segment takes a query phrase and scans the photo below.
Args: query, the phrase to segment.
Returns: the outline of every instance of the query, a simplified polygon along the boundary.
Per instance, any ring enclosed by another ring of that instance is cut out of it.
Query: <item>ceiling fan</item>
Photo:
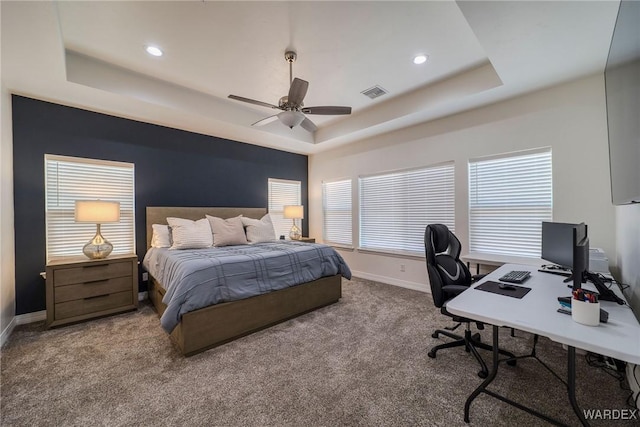
[[[252,126],[261,126],[272,122],[278,119],[284,124],[290,128],[300,125],[301,127],[310,132],[315,132],[318,127],[304,114],[331,115],[346,115],[351,114],[351,107],[337,106],[327,106],[303,107],[303,100],[307,92],[309,82],[292,76],[292,65],[295,61],[297,57],[296,52],[288,50],[285,54],[285,60],[289,63],[290,79],[290,87],[288,95],[280,98],[277,106],[275,105],[256,100],[234,95],[227,96],[232,99],[283,111],[282,112],[262,119],[252,124]]]

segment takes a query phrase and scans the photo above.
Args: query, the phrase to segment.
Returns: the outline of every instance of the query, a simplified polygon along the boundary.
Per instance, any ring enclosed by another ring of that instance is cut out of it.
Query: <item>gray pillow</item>
[[[241,217],[241,220],[246,230],[246,236],[249,243],[254,243],[267,242],[276,240],[274,228],[269,214],[265,214],[260,220],[245,217]]]
[[[213,235],[213,246],[217,247],[235,245],[245,245],[248,243],[246,237],[242,221],[240,216],[232,218],[226,219],[206,215],[207,218],[210,224]]]

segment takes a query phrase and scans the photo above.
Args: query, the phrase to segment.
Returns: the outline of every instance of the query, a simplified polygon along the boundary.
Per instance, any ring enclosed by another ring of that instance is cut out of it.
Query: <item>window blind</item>
[[[427,224],[442,223],[454,231],[455,208],[454,191],[454,163],[450,162],[445,164],[418,169],[359,178],[360,208],[360,248],[395,253],[424,256],[424,232]]]
[[[330,182],[323,182],[322,187],[323,213],[323,239],[324,243],[334,244],[352,247],[352,181],[350,179]]]
[[[269,212],[274,226],[274,230],[278,239],[280,235],[284,235],[288,238],[293,223],[293,219],[285,219],[283,216],[284,205],[301,205],[301,182],[297,181],[269,178],[268,181],[268,194]],[[297,225],[302,230],[302,220],[296,220]]]
[[[82,247],[96,234],[96,225],[88,223],[76,223],[74,214],[75,200],[95,200],[116,201],[120,202],[120,221],[116,223],[102,224],[101,229],[102,235],[113,244],[113,254],[135,253],[134,189],[134,164],[52,155],[46,154],[45,160],[46,257],[47,261],[66,256],[82,255]]]
[[[470,251],[474,252],[526,257],[539,258],[541,253],[541,222],[552,220],[552,154],[550,148],[539,151],[522,154],[512,154],[494,158],[473,160],[469,161],[469,237]]]

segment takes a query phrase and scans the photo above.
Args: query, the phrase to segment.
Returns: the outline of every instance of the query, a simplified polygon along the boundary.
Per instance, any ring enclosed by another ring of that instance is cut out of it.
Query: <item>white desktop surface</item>
[[[629,306],[601,300],[600,307],[609,313],[608,322],[593,326],[586,326],[573,321],[571,316],[557,312],[559,305],[557,298],[571,296],[571,290],[563,281],[565,277],[538,272],[537,267],[515,264],[505,264],[447,303],[447,310],[451,313],[497,326],[505,326],[547,337],[554,341],[571,346],[636,364],[640,364],[640,325]],[[498,278],[512,270],[527,270],[532,272],[531,276],[525,283],[517,285],[532,288],[523,298],[519,299],[475,289],[477,285],[489,280],[498,281]],[[585,283],[582,288],[596,290],[591,283]],[[614,290],[618,296],[623,296],[615,286]]]

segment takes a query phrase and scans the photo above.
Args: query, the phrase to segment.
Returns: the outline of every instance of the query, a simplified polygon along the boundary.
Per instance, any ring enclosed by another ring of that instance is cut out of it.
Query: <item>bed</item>
[[[176,326],[171,329],[170,337],[183,355],[190,356],[246,335],[338,301],[341,297],[341,274],[334,274],[329,276],[243,299],[211,305],[181,314]],[[267,213],[265,208],[175,207],[146,207],[147,248],[151,248],[152,224],[167,224],[166,217],[175,217],[196,220],[208,215],[223,218],[230,218],[240,215],[251,218],[259,219]],[[169,288],[150,273],[148,285],[149,298],[163,320],[163,315],[169,306],[162,301]],[[246,245],[246,251],[251,250],[253,245]]]

